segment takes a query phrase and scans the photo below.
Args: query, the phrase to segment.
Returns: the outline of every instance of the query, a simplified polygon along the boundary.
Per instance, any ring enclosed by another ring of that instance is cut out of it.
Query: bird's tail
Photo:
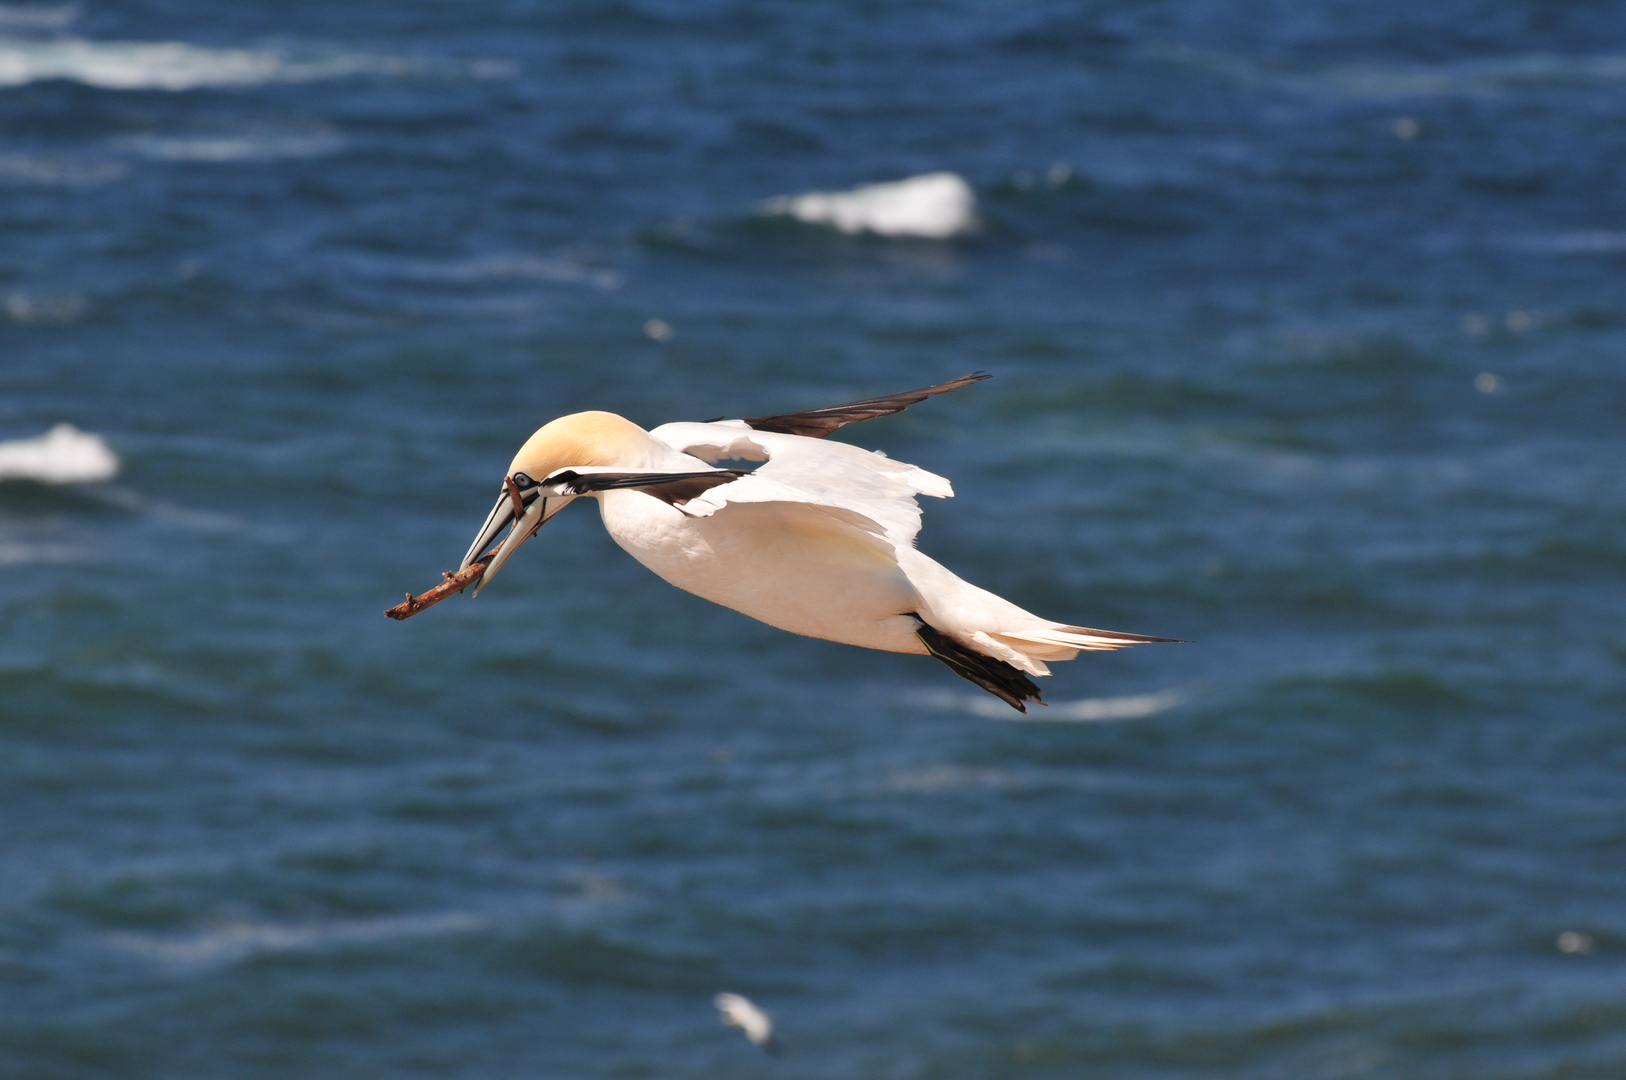
[[[1179,639],[1125,633],[1059,624],[1049,624],[1030,629],[996,631],[993,636],[1002,640],[1015,650],[1024,653],[1036,661],[1061,661],[1073,659],[1079,651],[1110,651],[1142,643],[1175,642]]]
[[[922,602],[916,614],[923,624],[916,632],[926,650],[960,675],[1025,713],[1024,701],[1042,701],[1038,687],[1028,676],[1050,675],[1048,663],[1071,660],[1083,651],[1109,651],[1138,644],[1181,640],[1075,626],[1045,620],[992,593],[964,581],[918,551],[910,549],[904,557],[906,570]]]

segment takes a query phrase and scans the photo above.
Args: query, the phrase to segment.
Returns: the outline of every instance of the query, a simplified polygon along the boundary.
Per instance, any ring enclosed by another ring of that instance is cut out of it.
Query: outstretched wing
[[[896,413],[931,396],[948,392],[991,377],[987,373],[975,372],[947,382],[904,392],[818,409],[759,417],[745,418],[742,422],[754,430],[822,439],[846,424]]]
[[[952,497],[952,486],[943,477],[850,444],[752,429],[742,420],[705,423],[672,423],[655,428],[650,435],[679,451],[710,464],[727,461],[757,461],[765,464],[731,482],[720,484],[688,500],[681,509],[694,516],[708,516],[728,504],[775,502],[798,503],[837,510],[844,519],[855,514],[873,524],[873,532],[898,548],[912,545],[922,517],[915,496]]]

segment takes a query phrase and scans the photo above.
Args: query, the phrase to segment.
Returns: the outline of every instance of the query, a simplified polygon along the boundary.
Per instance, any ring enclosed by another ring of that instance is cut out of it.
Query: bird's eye
[[[517,472],[511,478],[518,489],[522,491],[535,486],[537,482],[522,472]]]

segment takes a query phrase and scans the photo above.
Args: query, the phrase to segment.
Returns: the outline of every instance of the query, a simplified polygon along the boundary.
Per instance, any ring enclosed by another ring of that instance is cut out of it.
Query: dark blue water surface
[[[0,484],[0,1075],[10,1078],[1157,1078],[1612,1080],[1626,1071],[1626,16],[1617,5],[1479,0],[1439,3],[505,2],[87,2],[70,7],[0,6],[0,441],[31,438],[62,421],[106,438],[124,465],[107,485]],[[519,442],[554,415],[603,407],[645,424],[821,406],[979,370],[997,378],[841,435],[951,477],[959,497],[929,504],[920,546],[966,577],[1052,618],[1196,641],[1078,659],[1044,684],[1053,707],[1027,722],[934,662],[795,638],[676,591],[632,562],[582,505],[549,526],[477,601],[462,596],[401,625],[379,612],[457,563]],[[761,212],[765,199],[943,171],[961,174],[977,194],[977,229],[946,241],[850,234]],[[712,995],[742,992],[773,1012],[788,1055],[773,1061],[717,1022]]]

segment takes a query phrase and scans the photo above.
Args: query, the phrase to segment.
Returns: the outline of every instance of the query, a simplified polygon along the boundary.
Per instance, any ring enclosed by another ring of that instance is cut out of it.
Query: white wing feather
[[[711,464],[729,460],[765,462],[748,476],[715,488],[687,502],[682,509],[695,516],[709,516],[730,503],[763,502],[792,502],[829,507],[867,518],[894,548],[910,548],[921,526],[921,511],[915,496],[953,497],[952,486],[947,479],[919,468],[846,443],[754,430],[740,420],[705,423],[671,423],[652,430],[651,436],[675,449]]]

